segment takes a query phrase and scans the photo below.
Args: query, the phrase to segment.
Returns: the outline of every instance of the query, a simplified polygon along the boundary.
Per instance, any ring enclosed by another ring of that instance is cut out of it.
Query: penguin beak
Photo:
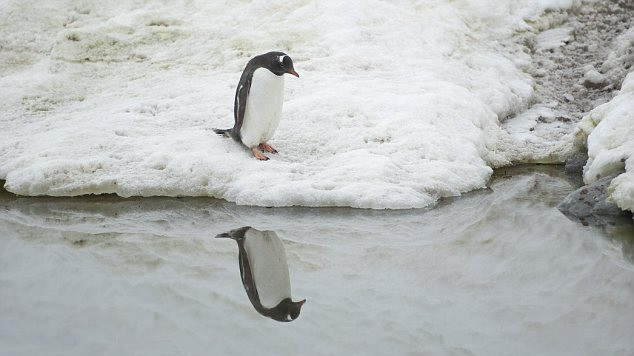
[[[304,299],[298,302],[301,307],[306,301],[306,299]]]
[[[288,69],[287,73],[288,73],[295,76],[299,78],[299,74],[293,69]]]

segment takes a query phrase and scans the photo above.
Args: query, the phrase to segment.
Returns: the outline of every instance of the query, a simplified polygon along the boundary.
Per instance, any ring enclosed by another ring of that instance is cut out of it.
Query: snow
[[[632,27],[619,36],[618,36],[615,42],[615,48],[608,55],[608,57],[601,66],[601,72],[605,73],[611,82],[620,82],[622,78],[626,76],[634,63],[634,29]]]
[[[484,187],[494,167],[525,161],[550,161],[564,155],[516,138],[500,128],[499,119],[525,109],[533,93],[532,80],[524,71],[531,65],[529,56],[509,38],[516,32],[531,30],[527,21],[546,10],[575,5],[578,1],[487,0],[478,2],[430,0],[419,2],[386,3],[379,1],[260,1],[237,3],[175,1],[167,3],[128,0],[116,2],[34,1],[7,1],[0,5],[0,57],[1,89],[0,178],[6,180],[5,188],[17,194],[67,196],[86,194],[113,193],[123,196],[213,196],[241,204],[268,206],[346,206],[383,209],[424,207],[441,198]],[[262,163],[232,141],[213,134],[212,127],[231,127],[235,87],[245,64],[252,56],[272,50],[284,51],[292,57],[301,79],[287,78],[283,118],[271,144],[281,152]]]
[[[624,172],[612,180],[609,189],[610,198],[622,209],[634,211],[634,72],[631,72],[624,81],[618,95],[609,102],[594,109],[581,121],[577,135],[583,139],[587,134],[588,161],[584,169],[584,179],[588,184],[608,175],[622,171]]]

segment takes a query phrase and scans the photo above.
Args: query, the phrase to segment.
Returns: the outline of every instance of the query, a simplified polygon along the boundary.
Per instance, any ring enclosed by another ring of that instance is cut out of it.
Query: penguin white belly
[[[253,280],[259,296],[260,303],[266,308],[272,308],[278,305],[283,299],[291,297],[291,291],[289,271],[284,248],[281,241],[275,232],[271,231],[258,231],[250,228],[245,234],[245,240],[244,245],[249,263]]]
[[[283,76],[278,76],[264,68],[258,68],[253,75],[250,89],[247,99],[246,107],[240,134],[243,142],[247,147],[252,148],[262,143],[266,143],[273,135],[279,123],[282,112],[284,84],[284,80]]]

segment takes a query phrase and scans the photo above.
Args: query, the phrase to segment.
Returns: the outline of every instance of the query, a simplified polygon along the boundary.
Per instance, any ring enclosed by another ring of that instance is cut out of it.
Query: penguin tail
[[[219,129],[213,128],[213,130],[216,134],[227,137],[230,137],[231,131],[233,129]]]
[[[216,235],[215,238],[232,238],[230,234],[228,233],[223,233]]]

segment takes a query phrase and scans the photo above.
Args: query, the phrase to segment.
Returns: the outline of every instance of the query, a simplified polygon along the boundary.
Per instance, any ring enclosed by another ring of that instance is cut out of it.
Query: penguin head
[[[300,301],[294,302],[289,298],[286,298],[279,303],[273,310],[272,314],[268,316],[275,320],[283,322],[289,322],[294,320],[298,318],[300,314],[301,308],[306,301],[305,299]]]
[[[292,306],[289,309],[289,313],[288,315],[290,320],[294,320],[299,317],[301,309],[301,308],[306,301],[306,298],[302,300],[297,302],[292,302]]]
[[[294,70],[293,62],[290,56],[282,52],[269,52],[270,61],[269,68],[273,73],[279,76],[288,73],[297,77],[300,75]]]

